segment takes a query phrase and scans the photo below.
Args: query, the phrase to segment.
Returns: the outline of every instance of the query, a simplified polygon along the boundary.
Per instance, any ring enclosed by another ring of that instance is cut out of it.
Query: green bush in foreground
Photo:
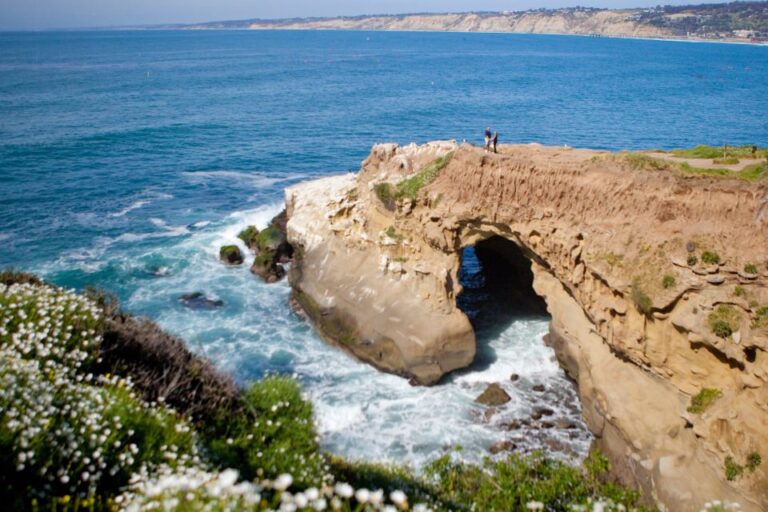
[[[211,459],[221,468],[237,468],[245,479],[252,479],[257,477],[274,478],[283,473],[291,473],[297,487],[320,486],[323,482],[323,460],[316,437],[313,420],[313,411],[311,403],[303,399],[298,384],[288,377],[270,376],[250,385],[242,396],[243,406],[234,415],[225,410],[214,421],[213,433],[207,441]]]
[[[726,456],[724,463],[725,476],[728,481],[732,481],[743,474],[744,467],[739,464],[730,456]]]
[[[676,280],[674,276],[669,275],[665,275],[662,280],[662,286],[665,290],[666,289],[670,288],[676,285]]]
[[[529,456],[511,455],[505,460],[487,459],[482,466],[464,464],[451,459],[451,455],[446,455],[429,464],[426,469],[427,475],[431,478],[442,501],[450,504],[459,510],[482,510],[499,511],[526,510],[533,504],[542,510],[553,511],[572,511],[573,505],[586,504],[593,500],[601,500],[626,509],[635,508],[640,496],[637,492],[603,480],[611,467],[604,456],[594,453],[585,461],[585,471],[545,457],[540,453]]]
[[[332,509],[352,512],[391,510],[508,510],[523,507],[558,510],[597,503],[606,511],[633,506],[638,493],[602,481],[609,468],[606,459],[593,455],[585,464],[586,471],[538,455],[486,462],[480,467],[441,457],[427,468],[427,477],[416,477],[408,468],[346,461],[322,454],[317,441],[311,403],[303,399],[297,382],[287,377],[269,376],[241,391],[210,381],[216,377],[204,366],[183,361],[197,356],[181,354],[178,341],[116,313],[102,330],[98,324],[69,337],[67,325],[86,325],[103,320],[97,303],[57,288],[27,284],[0,287],[0,298],[5,306],[0,317],[0,498],[9,510],[93,511],[136,510],[204,511],[289,509],[299,511]],[[157,382],[156,365],[201,372],[199,393],[186,389],[178,396],[168,387],[160,396],[147,389]],[[195,431],[180,415],[163,407],[166,395],[179,410],[198,415]],[[200,407],[182,401],[208,400],[216,390],[238,395]],[[141,346],[148,369],[136,369],[142,358],[127,358],[120,350],[123,345],[134,352]],[[70,358],[61,347],[66,347],[78,356]],[[127,371],[121,378],[106,371]],[[156,396],[147,404],[138,397]],[[26,321],[34,310],[36,322]],[[128,379],[136,374],[136,387]]]
[[[720,390],[713,388],[702,388],[699,393],[691,398],[691,405],[687,408],[688,412],[695,414],[700,414],[710,407],[722,394]]]

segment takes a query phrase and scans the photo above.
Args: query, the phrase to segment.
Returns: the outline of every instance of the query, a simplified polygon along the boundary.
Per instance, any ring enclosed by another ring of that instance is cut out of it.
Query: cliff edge
[[[476,351],[472,324],[457,306],[462,249],[482,245],[510,260],[522,257],[532,270],[534,291],[544,298],[552,318],[549,339],[566,371],[578,384],[585,419],[623,482],[634,484],[668,510],[699,510],[708,499],[727,499],[740,502],[744,510],[768,509],[768,474],[761,462],[768,435],[768,182],[689,175],[637,155],[529,145],[501,147],[499,155],[452,142],[435,142],[420,146],[375,145],[360,172],[303,183],[286,189],[288,239],[297,252],[289,276],[295,299],[325,338],[380,369],[404,376],[419,384],[434,384],[446,373],[470,364]]]

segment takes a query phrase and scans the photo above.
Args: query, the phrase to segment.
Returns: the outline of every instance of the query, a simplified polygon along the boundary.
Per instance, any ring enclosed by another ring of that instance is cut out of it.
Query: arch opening
[[[531,267],[531,260],[517,244],[500,236],[492,236],[464,249],[462,255],[459,276],[462,292],[457,298],[457,305],[468,317],[475,332],[477,343],[477,355],[472,369],[482,369],[496,361],[496,355],[490,344],[515,321],[529,319],[549,319],[545,301],[533,290],[533,273]]]

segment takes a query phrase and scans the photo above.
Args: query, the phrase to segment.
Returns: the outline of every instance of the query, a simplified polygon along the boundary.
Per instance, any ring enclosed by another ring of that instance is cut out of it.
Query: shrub
[[[397,198],[405,198],[416,199],[420,190],[434,181],[438,177],[440,172],[449,164],[453,156],[453,152],[451,152],[435,160],[413,176],[401,182],[397,186]]]
[[[752,274],[756,274],[758,273],[758,269],[756,265],[751,263],[749,263],[744,266],[744,271],[747,273]]]
[[[700,392],[691,398],[691,405],[687,408],[688,412],[695,414],[700,414],[710,407],[722,394],[720,390],[715,388],[702,388]]]
[[[665,290],[666,289],[670,288],[676,285],[676,280],[674,276],[669,275],[665,275],[662,280],[662,286]]]
[[[718,254],[714,252],[710,251],[704,251],[701,257],[702,261],[707,264],[720,264],[720,258]]]
[[[751,452],[747,457],[746,467],[750,472],[754,472],[760,465],[762,461],[760,454],[757,452]]]
[[[42,365],[51,364],[63,371],[73,372],[88,368],[95,360],[99,341],[98,337],[102,324],[102,312],[96,303],[73,292],[49,286],[26,284],[0,285],[0,348],[27,360],[38,360]]]
[[[745,297],[746,295],[746,291],[743,286],[737,285],[734,289],[734,295],[738,297]]]
[[[159,408],[148,407],[139,402],[125,382],[118,379],[71,380],[68,374],[40,366],[37,361],[24,361],[3,351],[0,368],[0,412],[0,448],[2,464],[0,470],[0,495],[25,500],[35,498],[45,503],[54,496],[75,495],[84,498],[100,494],[116,494],[142,466],[159,464],[170,461],[174,465],[195,460],[194,437],[187,426],[173,415]]]
[[[208,419],[224,407],[234,409],[240,405],[239,391],[230,377],[226,377],[218,373],[209,361],[193,354],[187,349],[183,341],[165,332],[152,321],[125,315],[119,315],[106,323],[99,353],[99,361],[94,369],[96,373],[118,375],[131,378],[134,390],[145,402],[156,402],[160,400],[186,416],[198,426],[203,427]]]
[[[768,306],[756,307],[755,313],[756,315],[756,319],[754,323],[754,327],[759,328],[768,328]]]
[[[531,500],[540,503],[542,510],[555,511],[572,511],[573,505],[582,504],[600,498],[625,508],[634,507],[639,498],[639,493],[609,482],[605,484],[606,471],[610,466],[607,460],[600,455],[597,463],[587,463],[595,472],[583,472],[578,468],[544,457],[540,452],[529,456],[514,454],[503,460],[486,459],[481,467],[454,461],[450,455],[446,455],[429,464],[425,470],[437,489],[439,497],[445,502],[463,504],[468,510],[491,510],[495,511],[526,510]]]
[[[322,485],[323,481],[323,468],[324,462],[317,443],[311,403],[303,399],[298,384],[288,377],[271,376],[252,384],[242,396],[243,407],[234,414],[227,408],[211,420],[214,424],[207,436],[206,442],[212,460],[222,467],[237,468],[245,479],[250,480],[256,477],[274,478],[283,473],[290,473],[299,488]]]
[[[404,240],[404,238],[402,234],[398,233],[393,225],[390,225],[385,232],[385,235],[390,238],[400,243]]]
[[[740,328],[741,317],[739,313],[733,306],[729,305],[721,304],[712,312],[708,315],[708,323],[713,333],[722,338],[726,338],[731,335]]]
[[[7,286],[10,286],[14,284],[28,284],[40,286],[45,284],[42,280],[33,274],[17,271],[10,267],[0,272],[0,284]]]
[[[734,165],[739,163],[740,161],[738,157],[732,156],[727,156],[729,157],[714,158],[713,161],[714,164],[729,165]]]
[[[640,153],[628,153],[623,156],[630,165],[631,168],[637,170],[651,170],[655,171],[668,170],[673,168],[673,164],[662,159],[656,158]]]
[[[374,185],[374,191],[377,197],[386,208],[390,210],[394,210],[396,205],[396,191],[392,185],[388,183],[378,183]]]
[[[652,311],[652,300],[642,289],[638,280],[632,283],[631,294],[632,299],[637,309],[646,316],[650,315]]]
[[[694,255],[689,255],[687,259],[687,263],[689,266],[693,266],[697,265],[698,261],[698,258]]]
[[[726,456],[725,461],[725,476],[728,481],[733,481],[742,474],[744,470],[743,466],[739,465],[731,456]]]

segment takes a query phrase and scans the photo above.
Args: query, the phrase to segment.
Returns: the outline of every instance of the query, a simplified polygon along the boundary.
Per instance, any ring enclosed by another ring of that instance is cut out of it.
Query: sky
[[[392,13],[486,11],[521,10],[544,7],[571,7],[577,5],[614,8],[651,6],[665,4],[704,3],[708,0],[617,0],[611,1],[599,0],[452,0],[210,0],[0,0],[0,30],[35,30],[57,28],[74,28],[176,23],[185,23],[256,18],[271,18]],[[707,3],[714,3],[719,0],[711,0]]]

